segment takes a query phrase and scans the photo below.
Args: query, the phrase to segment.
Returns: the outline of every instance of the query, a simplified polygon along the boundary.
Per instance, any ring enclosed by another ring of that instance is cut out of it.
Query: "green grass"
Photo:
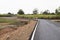
[[[0,23],[12,23],[16,21],[17,20],[12,20],[1,18],[0,19]]]
[[[38,14],[34,15],[17,15],[18,17],[23,18],[35,18],[46,19],[59,19],[60,17],[60,15],[47,15]]]
[[[0,14],[0,17],[11,17],[15,15],[12,14]]]
[[[14,20],[2,18],[0,18],[0,23],[9,23],[11,25],[24,25],[28,23],[28,21],[22,21]]]

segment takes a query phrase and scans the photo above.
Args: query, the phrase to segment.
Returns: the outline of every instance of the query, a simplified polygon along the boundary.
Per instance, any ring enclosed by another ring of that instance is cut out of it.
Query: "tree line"
[[[56,10],[55,8],[55,12],[50,13],[50,11],[48,10],[46,10],[40,14],[54,14],[52,15],[57,14],[59,15],[60,13],[60,8],[59,6]],[[17,14],[21,15],[25,14],[23,10],[21,9],[17,12]],[[38,14],[39,13],[37,8],[36,7],[33,11],[33,14]],[[8,12],[9,15],[12,15],[10,14],[12,13]]]

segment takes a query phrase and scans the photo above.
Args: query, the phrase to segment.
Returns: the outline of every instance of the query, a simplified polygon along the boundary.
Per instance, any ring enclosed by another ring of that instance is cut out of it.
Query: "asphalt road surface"
[[[60,40],[60,24],[59,24],[55,22],[50,21],[48,20],[40,19],[38,22],[38,26],[35,33],[34,38],[34,40]]]

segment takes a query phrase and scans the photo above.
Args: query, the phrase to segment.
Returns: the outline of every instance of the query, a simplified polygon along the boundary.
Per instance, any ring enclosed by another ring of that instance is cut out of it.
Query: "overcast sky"
[[[34,8],[38,8],[40,13],[40,11],[42,11],[47,10],[47,9],[51,11],[49,12],[54,12],[54,10],[60,6],[60,0],[0,0],[0,13],[8,13],[9,12],[14,13],[18,13],[16,12],[20,9],[24,9],[22,10],[27,14],[28,13],[32,13],[32,12]]]

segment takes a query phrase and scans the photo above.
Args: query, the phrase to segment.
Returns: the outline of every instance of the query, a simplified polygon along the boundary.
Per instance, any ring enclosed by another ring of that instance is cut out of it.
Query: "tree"
[[[60,14],[60,7],[56,9],[55,12],[56,14]]]
[[[24,14],[24,11],[21,9],[16,13],[20,15],[21,13],[21,15]]]
[[[49,14],[50,13],[49,10],[46,10],[42,13],[45,14]]]
[[[9,13],[5,16],[10,17],[14,16],[15,15],[10,12],[8,12]]]
[[[35,8],[33,11],[33,14],[37,14],[38,12],[37,8],[36,10]]]
[[[12,13],[8,12],[9,15],[12,15],[10,14]]]
[[[54,11],[53,13],[52,11],[51,15],[55,15]]]
[[[56,8],[55,13],[58,13],[58,10]]]

